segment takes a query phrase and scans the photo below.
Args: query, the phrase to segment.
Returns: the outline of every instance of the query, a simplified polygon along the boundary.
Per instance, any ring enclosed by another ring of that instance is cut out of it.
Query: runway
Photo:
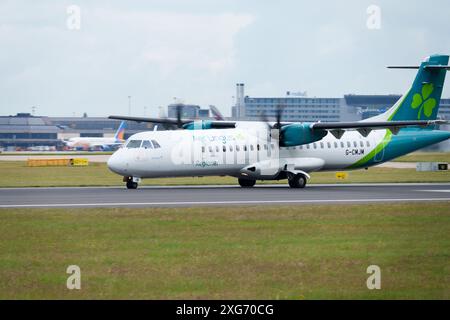
[[[284,185],[262,185],[251,188],[241,188],[237,186],[221,186],[217,185],[205,186],[161,186],[141,187],[136,190],[128,190],[124,187],[84,187],[24,188],[0,188],[0,208],[41,208],[60,207],[64,208],[103,207],[181,207],[204,206],[255,205],[281,205],[374,203],[401,202],[450,201],[450,183],[424,184],[347,184],[308,185],[305,189],[292,189]]]

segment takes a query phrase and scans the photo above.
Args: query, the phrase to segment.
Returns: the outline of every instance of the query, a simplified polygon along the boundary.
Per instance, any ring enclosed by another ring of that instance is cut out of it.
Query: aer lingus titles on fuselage
[[[276,122],[252,121],[197,121],[181,119],[179,111],[177,119],[166,119],[113,116],[109,118],[135,121],[160,123],[173,125],[186,130],[175,130],[142,132],[131,136],[121,148],[112,155],[108,162],[108,167],[114,172],[123,176],[128,188],[136,189],[141,178],[220,175],[228,175],[238,178],[239,184],[244,187],[252,187],[256,180],[272,180],[287,179],[291,187],[298,188],[305,187],[309,172],[363,168],[378,164],[450,138],[450,132],[435,129],[436,125],[446,121],[436,120],[446,72],[449,68],[447,55],[434,55],[426,58],[419,66],[404,66],[392,68],[419,69],[411,88],[387,111],[375,117],[356,122],[318,122],[308,123],[282,122],[280,110]]]

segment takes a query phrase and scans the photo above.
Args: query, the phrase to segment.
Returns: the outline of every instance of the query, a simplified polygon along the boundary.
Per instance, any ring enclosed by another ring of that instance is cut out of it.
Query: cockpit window
[[[152,143],[148,140],[144,140],[142,144],[142,148],[148,149],[152,149],[153,147]]]
[[[155,149],[157,148],[161,148],[161,147],[157,141],[153,140],[152,141],[153,145]]]
[[[130,140],[127,145],[126,147],[129,148],[139,148],[141,144],[142,140]]]

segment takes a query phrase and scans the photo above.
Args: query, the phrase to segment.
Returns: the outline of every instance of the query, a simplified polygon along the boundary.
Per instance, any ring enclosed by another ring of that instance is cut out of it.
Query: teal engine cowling
[[[309,123],[295,123],[284,126],[280,129],[280,146],[284,147],[288,147],[302,145],[311,143],[320,140],[327,135],[328,132],[325,130],[312,130]]]
[[[201,120],[199,121],[195,121],[184,124],[182,127],[187,130],[199,130],[212,129],[212,122],[210,121]]]

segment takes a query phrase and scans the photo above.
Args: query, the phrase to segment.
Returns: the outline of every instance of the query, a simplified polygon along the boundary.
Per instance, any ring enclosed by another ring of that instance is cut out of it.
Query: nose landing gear
[[[123,181],[127,183],[126,184],[127,189],[137,189],[138,185],[138,182],[141,180],[138,178],[128,177],[124,177]]]

